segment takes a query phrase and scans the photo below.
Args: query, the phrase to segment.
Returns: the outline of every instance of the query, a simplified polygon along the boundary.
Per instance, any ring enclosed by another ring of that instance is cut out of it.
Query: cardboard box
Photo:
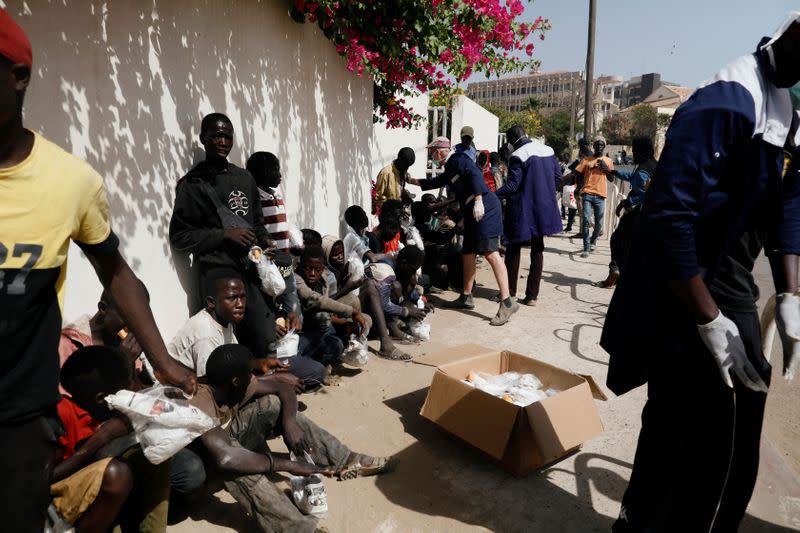
[[[437,367],[420,414],[462,440],[486,453],[492,460],[513,474],[519,476],[556,461],[577,449],[586,441],[602,432],[603,428],[594,399],[607,399],[591,377],[576,374],[516,353],[489,348],[474,344],[467,344],[425,357],[415,362]],[[562,392],[525,407],[514,405],[463,382],[471,370],[484,372],[495,375],[509,371],[534,374],[542,381],[544,389],[554,388]]]

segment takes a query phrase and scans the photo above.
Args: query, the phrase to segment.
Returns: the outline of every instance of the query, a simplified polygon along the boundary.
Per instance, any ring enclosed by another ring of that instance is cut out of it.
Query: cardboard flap
[[[592,393],[592,397],[596,400],[608,401],[608,399],[606,395],[600,387],[595,381],[591,375],[587,374],[576,374],[578,375],[586,380],[589,386]]]
[[[516,406],[488,394],[462,382],[441,371],[436,371],[420,414],[455,435],[475,446],[497,460],[502,459],[520,409]]]
[[[566,452],[580,445],[603,431],[603,426],[593,402],[589,383],[582,383],[555,396],[529,405],[525,409],[535,440],[545,462],[549,462],[561,456]]]
[[[420,358],[415,358],[413,362],[419,364],[428,366],[439,367],[452,363],[466,360],[497,352],[497,350],[476,344],[470,343],[471,344],[458,345],[436,353],[430,354]]]

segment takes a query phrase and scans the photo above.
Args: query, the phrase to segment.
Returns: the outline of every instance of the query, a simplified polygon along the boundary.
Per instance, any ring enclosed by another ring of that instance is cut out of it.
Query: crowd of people
[[[600,343],[611,354],[608,387],[620,394],[648,381],[650,389],[633,472],[615,531],[734,530],[744,514],[758,471],[758,441],[771,368],[762,355],[755,304],[758,294],[750,272],[763,247],[770,257],[776,286],[778,329],[784,344],[784,372],[790,377],[800,362],[800,298],[797,294],[800,214],[797,144],[796,84],[800,78],[800,15],[794,13],[776,34],[703,87],[676,113],[659,163],[650,137],[633,139],[633,170],[615,169],[602,137],[580,143],[578,158],[568,165],[517,125],[506,131],[507,145],[497,152],[475,149],[473,127],[463,127],[457,145],[440,136],[426,147],[436,170],[425,180],[408,174],[417,156],[407,147],[376,176],[371,215],[355,204],[340,214],[347,231],[298,229],[279,191],[283,178],[279,157],[263,150],[250,154],[244,169],[227,160],[237,134],[224,113],[207,114],[198,126],[206,157],[177,182],[169,238],[191,316],[167,344],[162,340],[149,306],[149,293],[119,253],[102,178],[85,163],[23,126],[23,106],[33,63],[32,47],[22,29],[0,8],[0,305],[0,337],[4,347],[0,377],[0,498],[13,531],[41,531],[46,516],[67,522],[79,531],[106,531],[118,523],[124,530],[165,531],[169,512],[188,507],[221,484],[264,531],[312,532],[319,529],[268,477],[274,473],[335,476],[342,480],[390,472],[394,459],[359,453],[298,412],[298,395],[336,384],[355,371],[345,355],[366,350],[368,337],[378,340],[377,356],[401,362],[412,358],[402,347],[426,341],[434,293],[453,288],[461,294],[447,307],[472,310],[478,255],[490,266],[496,281],[498,309],[490,324],[503,327],[522,306],[537,304],[547,236],[571,231],[579,219],[582,258],[591,255],[602,232],[609,181],[629,181],[631,191],[615,210],[620,222],[611,237],[610,275],[597,286],[616,289]],[[169,384],[186,392],[191,405],[214,420],[214,427],[164,462],[152,465],[132,438],[132,422],[106,403],[107,395]],[[90,260],[104,289],[95,311],[61,327],[68,242],[74,241]],[[523,295],[516,299],[522,248],[530,249],[530,270]],[[280,436],[292,455],[272,453],[267,442]],[[694,395],[674,395],[674,384],[684,382]],[[680,470],[708,473],[687,483]],[[407,184],[427,191],[417,201]]]

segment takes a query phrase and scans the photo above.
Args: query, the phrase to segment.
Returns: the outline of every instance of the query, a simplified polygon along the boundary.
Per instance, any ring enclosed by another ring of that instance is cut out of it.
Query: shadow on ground
[[[395,455],[399,459],[397,471],[376,480],[376,487],[394,504],[428,515],[449,517],[467,524],[485,527],[494,531],[609,531],[613,520],[594,511],[591,493],[600,491],[605,497],[620,501],[626,482],[619,474],[602,466],[609,463],[622,464],[617,460],[603,455],[579,453],[575,456],[576,473],[556,465],[522,478],[516,478],[500,469],[478,451],[452,437],[418,414],[428,389],[422,389],[384,401],[386,405],[400,414],[405,431],[418,441]],[[563,472],[575,476],[575,482],[579,487],[577,496],[556,485],[550,478]]]

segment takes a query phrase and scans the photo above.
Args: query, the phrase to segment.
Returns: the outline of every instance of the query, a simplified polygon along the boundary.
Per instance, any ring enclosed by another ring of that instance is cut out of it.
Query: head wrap
[[[12,64],[23,64],[32,68],[32,50],[30,42],[25,32],[13,19],[6,10],[0,8],[0,55],[11,61]]]

